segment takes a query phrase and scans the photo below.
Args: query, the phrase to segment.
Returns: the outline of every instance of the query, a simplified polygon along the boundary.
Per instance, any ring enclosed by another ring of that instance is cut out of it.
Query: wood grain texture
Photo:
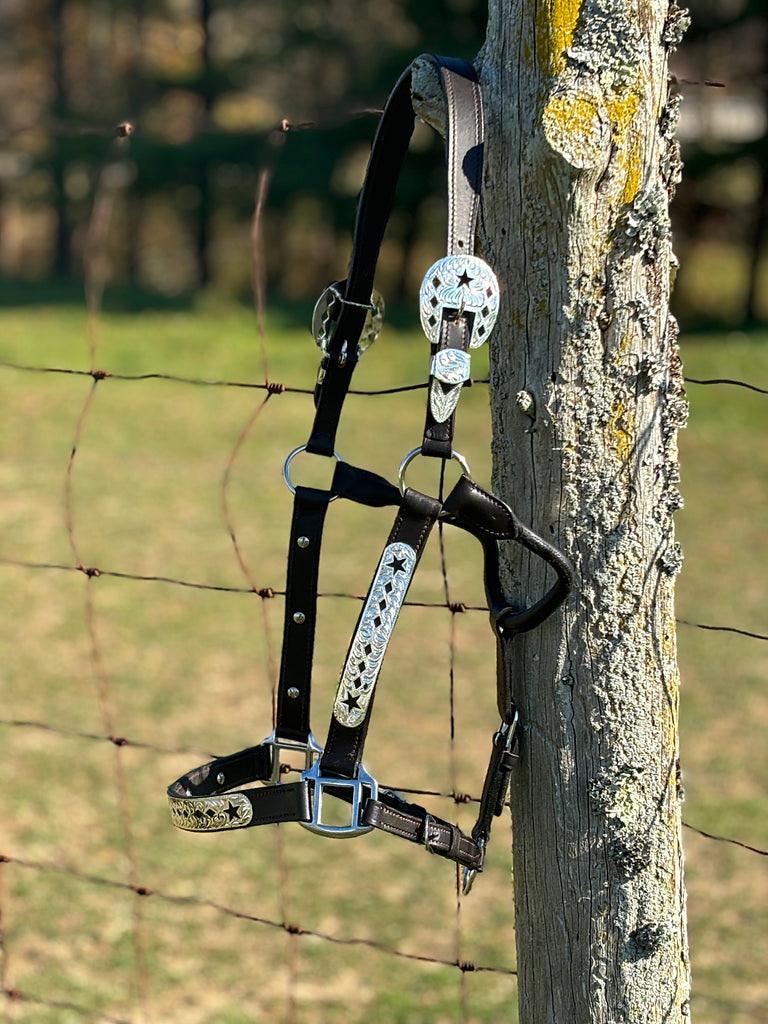
[[[502,309],[491,341],[494,487],[524,521],[568,553],[577,568],[577,588],[562,612],[537,631],[511,642],[508,661],[523,723],[522,760],[513,782],[514,882],[521,1020],[525,1024],[677,1024],[689,1021],[689,980],[678,775],[678,688],[673,585],[682,560],[672,519],[679,505],[677,435],[687,410],[669,295],[674,267],[667,207],[681,168],[674,136],[678,100],[668,94],[667,57],[685,28],[686,14],[660,0],[490,0],[488,38],[477,62],[483,90],[487,137],[480,246],[502,282]],[[541,565],[511,548],[506,566],[509,595],[516,602],[535,601],[548,583]]]

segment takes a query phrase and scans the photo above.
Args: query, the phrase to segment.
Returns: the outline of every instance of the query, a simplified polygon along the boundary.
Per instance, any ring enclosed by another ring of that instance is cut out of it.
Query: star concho
[[[497,318],[499,305],[499,286],[495,274],[485,261],[475,256],[451,255],[438,260],[426,274],[420,290],[420,316],[423,330],[431,342],[438,342],[444,308],[461,312],[468,311],[474,314],[469,345],[471,349],[481,346],[488,338]]]
[[[233,793],[229,795],[189,798],[168,797],[173,825],[178,828],[191,831],[218,831],[245,827],[251,821],[253,814],[252,804],[243,793]]]
[[[344,726],[355,727],[363,721],[372,697],[385,652],[416,565],[416,551],[409,545],[397,542],[387,546],[382,556],[356,631],[339,684],[333,710],[334,718]]]

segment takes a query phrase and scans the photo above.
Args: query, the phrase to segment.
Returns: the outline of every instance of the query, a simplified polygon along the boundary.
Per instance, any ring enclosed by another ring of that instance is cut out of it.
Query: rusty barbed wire
[[[132,382],[158,380],[203,387],[219,387],[264,390],[270,393],[308,395],[314,393],[314,389],[279,383],[236,381],[223,379],[213,380],[159,372],[132,374],[99,370],[81,370],[64,367],[41,367],[0,359],[0,367],[23,372],[84,376],[90,376],[96,379],[105,379]],[[349,389],[348,394],[363,397],[380,397],[428,389],[428,381],[380,389]],[[717,378],[703,379],[684,376],[684,382],[705,386],[737,386],[768,396],[768,389],[749,382],[733,378]],[[469,378],[466,386],[490,384],[490,378]]]
[[[375,940],[360,937],[335,935],[288,922],[249,913],[219,902],[201,897],[168,893],[135,883],[121,881],[81,871],[66,865],[36,861],[5,854],[0,851],[0,865],[13,866],[28,870],[63,874],[96,886],[133,893],[142,899],[150,898],[164,901],[171,904],[204,907],[226,916],[286,932],[293,935],[317,939],[341,946],[360,946],[384,955],[388,955],[396,958],[458,969],[462,971],[484,972],[512,976],[517,974],[516,970],[498,965],[473,963],[468,961],[452,960],[427,954],[408,952]]]
[[[219,755],[214,752],[195,747],[171,747],[123,736],[105,735],[86,731],[60,727],[41,721],[0,718],[0,727],[38,730],[60,736],[64,739],[75,739],[135,748],[163,755],[191,755],[211,760]],[[444,791],[403,786],[395,782],[387,781],[381,784],[382,788],[403,794],[447,800],[459,805],[480,803],[480,797],[454,790]],[[733,845],[762,856],[768,856],[768,851],[739,839],[709,832],[691,823],[683,821],[683,826],[707,839]],[[285,774],[302,770],[288,767]],[[0,923],[2,917],[0,904]]]
[[[165,747],[119,734],[111,701],[110,680],[99,634],[96,586],[101,578],[170,585],[233,594],[257,595],[261,599],[269,678],[276,678],[267,609],[269,599],[285,594],[281,589],[258,585],[241,552],[228,503],[228,487],[239,452],[268,402],[281,393],[312,395],[312,390],[269,381],[268,341],[264,327],[264,270],[260,239],[269,186],[287,133],[324,127],[320,122],[280,120],[272,129],[252,134],[267,139],[273,150],[258,175],[251,228],[253,259],[252,283],[261,350],[263,382],[209,380],[165,373],[123,374],[97,368],[96,359],[100,345],[99,322],[106,279],[106,249],[113,209],[122,178],[108,172],[115,153],[123,151],[135,129],[128,121],[114,127],[60,125],[62,133],[98,134],[115,139],[96,184],[85,245],[89,369],[36,367],[0,360],[0,367],[15,371],[91,377],[92,383],[77,419],[65,475],[65,522],[74,564],[69,565],[0,558],[0,564],[35,570],[79,572],[84,575],[84,610],[90,657],[103,733],[61,728],[48,722],[7,718],[0,719],[0,726],[13,729],[39,729],[62,738],[110,744],[113,750],[113,780],[128,868],[128,880],[115,880],[62,865],[0,853],[0,992],[10,1001],[73,1013],[106,1024],[132,1024],[123,1018],[96,1012],[66,1001],[48,1000],[16,988],[10,982],[3,885],[8,869],[63,873],[93,885],[134,894],[134,977],[137,1011],[146,1020],[149,1013],[145,939],[144,906],[149,898],[175,905],[193,905],[258,926],[283,931],[288,937],[288,1013],[294,1015],[299,950],[303,937],[343,946],[359,946],[381,955],[459,970],[462,1017],[469,1020],[468,973],[486,972],[515,977],[515,969],[476,963],[464,957],[461,893],[458,874],[453,959],[409,952],[368,939],[309,929],[288,920],[285,892],[288,880],[281,829],[274,829],[279,866],[280,919],[246,913],[224,903],[202,897],[175,895],[143,885],[138,869],[128,803],[123,751],[134,747],[159,754],[213,754],[186,747]],[[267,392],[246,423],[228,459],[222,481],[222,509],[237,561],[248,586],[238,587],[202,583],[161,575],[142,575],[88,565],[78,539],[73,484],[79,451],[98,388],[111,386],[112,381],[143,382],[154,379],[182,385],[249,389]],[[454,689],[457,613],[488,611],[453,599],[449,586],[441,533],[441,564],[444,598],[442,602],[406,601],[408,605],[450,612],[449,653],[450,750],[449,792],[392,786],[398,792],[453,801],[454,805],[479,802],[479,798],[457,790],[454,744],[455,728]],[[768,851],[739,840],[710,833],[684,822],[685,827],[710,840],[728,843],[763,857]],[[350,389],[350,395],[376,397],[426,389],[427,381],[405,386],[373,390]],[[685,379],[689,383],[705,385],[736,385],[767,395],[767,390],[746,382],[722,378],[710,380]],[[766,641],[768,636],[724,626],[714,626],[678,619],[680,625],[730,632]],[[365,595],[327,592],[317,596],[364,601]],[[694,82],[679,78],[680,84],[723,87],[723,82]],[[370,108],[340,118],[381,113]],[[470,382],[488,385],[488,378]],[[207,124],[206,133],[216,129]]]

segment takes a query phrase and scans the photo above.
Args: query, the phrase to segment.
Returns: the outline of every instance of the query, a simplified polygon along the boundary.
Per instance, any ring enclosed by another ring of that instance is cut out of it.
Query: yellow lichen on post
[[[557,75],[565,68],[567,51],[571,46],[575,29],[581,9],[582,0],[549,0],[542,4],[539,13],[539,42],[538,49],[543,69],[553,75]]]
[[[633,433],[634,421],[634,414],[621,401],[617,401],[613,404],[611,419],[607,427],[617,456],[622,463],[626,463],[632,452],[634,441]]]
[[[580,169],[594,166],[610,142],[610,126],[605,108],[599,91],[586,89],[582,91],[564,89],[553,92],[549,97],[541,118],[545,135],[551,147],[573,166]]]
[[[620,205],[631,204],[639,190],[642,178],[642,152],[639,135],[633,126],[642,101],[640,81],[632,89],[614,92],[605,99],[606,110],[611,123],[612,141],[617,148],[619,161],[626,173],[620,199]]]

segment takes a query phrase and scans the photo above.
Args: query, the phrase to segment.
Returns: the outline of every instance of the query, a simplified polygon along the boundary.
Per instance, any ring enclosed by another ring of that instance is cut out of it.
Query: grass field
[[[298,827],[199,837],[169,827],[164,788],[177,775],[208,757],[256,743],[271,729],[271,685],[280,648],[283,600],[254,596],[233,549],[222,506],[222,481],[229,465],[226,504],[243,562],[255,586],[283,589],[290,497],[280,475],[286,453],[307,439],[312,400],[289,392],[269,399],[241,444],[237,441],[265,395],[250,389],[159,380],[102,380],[94,389],[90,376],[0,368],[0,562],[4,599],[0,634],[1,840],[3,983],[23,996],[5,1000],[6,1019],[14,1024],[67,1024],[84,1020],[142,1021],[166,1024],[244,1024],[255,1021],[429,1022],[516,1020],[509,829],[497,825],[485,873],[458,911],[452,866],[382,834],[332,847]],[[690,423],[680,440],[686,506],[677,519],[686,559],[678,590],[679,619],[767,634],[765,570],[768,492],[768,397],[736,387],[689,385]],[[495,720],[493,645],[485,614],[409,607],[392,643],[366,757],[385,785],[477,793]],[[680,625],[685,821],[699,829],[768,849],[767,642],[735,634]],[[688,829],[685,834],[694,986],[693,1019],[699,1024],[768,1022],[768,859]],[[115,374],[163,373],[206,380],[260,381],[263,373],[253,315],[240,307],[208,305],[184,312],[102,316],[96,366]],[[86,318],[82,307],[63,305],[0,309],[0,360],[39,367],[90,368]],[[349,399],[337,447],[346,459],[392,477],[404,453],[420,441],[423,402],[409,395]],[[364,594],[391,519],[390,510],[364,510],[339,501],[329,511],[320,589],[327,594]],[[686,374],[694,378],[731,377],[768,387],[768,335],[682,338]],[[330,699],[360,602],[340,595],[321,601],[314,730],[324,736]],[[357,370],[357,389],[418,383],[426,370],[423,338],[389,330]],[[270,380],[311,389],[318,359],[309,334],[275,315],[267,330]],[[479,385],[463,396],[457,443],[481,484],[490,478],[487,391]],[[482,604],[475,547],[447,537],[450,599]],[[413,586],[413,601],[444,600],[438,548],[433,543]],[[470,829],[473,809],[438,796],[430,806]],[[455,746],[449,744],[449,690],[452,635],[456,718]],[[470,972],[409,957],[470,962],[499,970]],[[343,941],[286,933],[281,921]],[[89,579],[70,568],[79,561],[102,574]],[[401,750],[412,759],[407,780],[398,766]],[[420,650],[418,677],[409,668],[414,643]],[[120,747],[103,738],[110,734],[132,741]]]

